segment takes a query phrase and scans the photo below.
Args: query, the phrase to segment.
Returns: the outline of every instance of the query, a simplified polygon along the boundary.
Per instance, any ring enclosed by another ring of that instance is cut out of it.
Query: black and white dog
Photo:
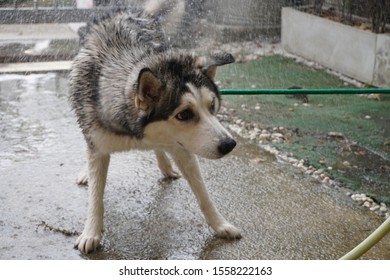
[[[134,11],[120,10],[89,25],[83,44],[73,63],[70,75],[70,101],[74,110],[88,146],[86,166],[77,178],[78,184],[89,184],[89,206],[85,227],[75,245],[83,254],[95,251],[101,240],[103,228],[103,196],[111,153],[125,151],[132,149],[151,149],[155,151],[160,169],[164,176],[175,178],[179,176],[173,169],[166,153],[170,154],[183,175],[187,180],[194,193],[207,222],[218,236],[232,239],[240,238],[240,231],[228,222],[217,210],[207,192],[197,162],[196,155],[210,159],[218,159],[232,151],[236,145],[231,135],[219,122],[216,115],[220,107],[221,97],[213,80],[218,66],[234,62],[234,58],[226,53],[209,56],[198,56],[169,48],[158,20],[143,10]]]

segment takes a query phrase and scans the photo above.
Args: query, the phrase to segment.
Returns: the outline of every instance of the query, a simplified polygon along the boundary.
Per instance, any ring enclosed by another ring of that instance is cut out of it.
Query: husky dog
[[[218,159],[232,151],[236,145],[231,135],[218,121],[216,115],[220,107],[221,99],[217,87],[213,81],[216,71],[216,67],[234,62],[234,58],[226,53],[208,56],[199,56],[169,49],[158,21],[142,10],[129,12],[123,10],[114,13],[90,24],[81,48],[73,63],[70,75],[70,100],[87,143],[87,164],[77,178],[78,184],[89,184],[88,212],[84,230],[74,245],[83,253],[89,253],[95,251],[99,245],[103,230],[103,196],[111,153],[135,149],[150,149],[155,151],[159,168],[165,177],[178,178],[179,174],[175,172],[166,154],[170,154],[193,191],[207,222],[218,236],[231,239],[240,238],[240,232],[221,215],[210,198],[204,184],[195,154],[210,159]]]

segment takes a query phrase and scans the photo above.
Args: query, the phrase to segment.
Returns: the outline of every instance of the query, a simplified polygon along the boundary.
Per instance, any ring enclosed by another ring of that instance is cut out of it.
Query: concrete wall
[[[377,35],[376,56],[376,62],[374,74],[374,79],[373,84],[378,86],[385,87],[390,87],[390,35],[379,34]]]
[[[317,62],[325,66],[364,82],[380,86],[390,86],[389,64],[390,44],[390,37],[386,35],[379,35],[348,26],[289,8],[282,8],[282,25],[281,38],[283,47],[287,51]]]

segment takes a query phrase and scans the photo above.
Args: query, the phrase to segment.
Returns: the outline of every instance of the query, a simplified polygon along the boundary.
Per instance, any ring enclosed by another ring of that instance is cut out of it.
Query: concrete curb
[[[78,40],[78,31],[80,27],[85,26],[85,23],[70,23],[68,24],[14,24],[0,25],[0,44],[12,42],[18,42],[46,40],[59,40],[63,39],[70,40]]]
[[[20,63],[8,63],[0,64],[0,74],[20,73],[23,74],[34,73],[54,71],[70,71],[72,61],[51,61],[49,62],[42,62]]]

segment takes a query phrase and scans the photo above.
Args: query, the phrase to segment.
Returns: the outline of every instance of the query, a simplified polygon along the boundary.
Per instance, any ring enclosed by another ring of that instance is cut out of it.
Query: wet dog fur
[[[103,216],[104,212],[103,197],[111,153],[125,151],[132,149],[154,150],[160,170],[165,177],[178,178],[179,174],[174,170],[166,152],[170,155],[193,191],[207,222],[218,236],[231,239],[240,238],[240,231],[232,225],[220,214],[208,194],[198,166],[196,155],[210,159],[218,159],[232,151],[236,144],[229,132],[220,124],[216,116],[221,104],[221,98],[213,79],[218,66],[234,62],[234,58],[229,54],[224,53],[210,56],[200,56],[170,49],[165,38],[158,20],[143,10],[133,11],[125,10],[114,13],[90,24],[83,40],[83,45],[74,60],[70,75],[70,102],[76,114],[78,122],[87,143],[87,164],[76,179],[79,184],[88,184],[89,188],[88,212],[84,229],[74,245],[83,253],[94,252],[99,246],[103,230]]]

